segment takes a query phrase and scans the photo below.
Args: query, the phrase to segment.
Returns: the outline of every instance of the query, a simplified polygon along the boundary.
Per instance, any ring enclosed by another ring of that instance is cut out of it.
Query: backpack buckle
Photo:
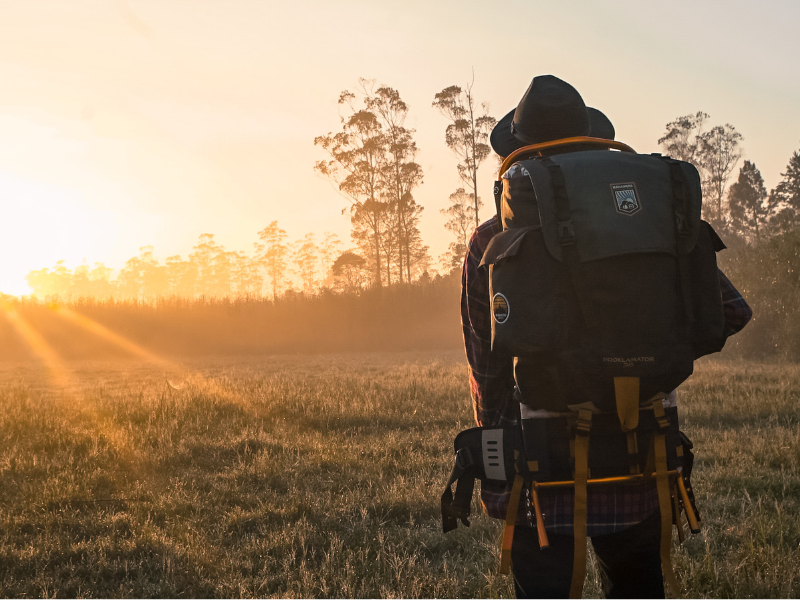
[[[592,422],[592,411],[585,409],[579,410],[576,428],[576,434],[579,436],[588,436],[591,430]]]
[[[559,242],[561,246],[575,245],[574,227],[572,219],[567,219],[569,220],[557,221]]]
[[[676,226],[679,237],[684,238],[688,237],[690,234],[688,221],[685,215],[681,212],[676,212]]]

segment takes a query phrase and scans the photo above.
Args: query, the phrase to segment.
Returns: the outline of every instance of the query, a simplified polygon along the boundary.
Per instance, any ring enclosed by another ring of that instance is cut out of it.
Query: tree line
[[[298,290],[311,295],[326,287],[348,292],[345,279],[335,265],[341,242],[335,234],[326,233],[320,241],[312,232],[297,240],[289,241],[286,232],[274,221],[258,233],[259,242],[254,243],[252,253],[228,250],[214,240],[214,234],[202,233],[186,260],[176,255],[167,258],[162,265],[155,256],[153,246],[142,246],[139,255],[128,260],[113,278],[113,270],[100,262],[92,266],[84,264],[71,270],[60,261],[54,267],[31,271],[26,277],[37,298],[60,296],[63,300],[82,298],[133,300],[153,300],[166,297],[196,298],[265,297],[274,299],[289,290]]]
[[[701,176],[704,202],[704,218],[716,228],[745,242],[757,243],[772,236],[793,231],[800,225],[800,155],[794,152],[778,185],[767,193],[762,175],[753,161],[745,160],[739,170],[737,179],[729,186],[730,179],[742,157],[743,136],[730,124],[707,127],[710,116],[702,111],[680,117],[667,124],[665,133],[658,141],[668,156],[695,164]]]
[[[438,276],[418,227],[424,208],[414,197],[425,176],[417,160],[416,131],[406,125],[410,109],[396,89],[361,78],[354,92],[346,90],[339,95],[340,128],[312,140],[325,156],[313,166],[315,172],[329,179],[346,200],[343,210],[350,218],[352,244],[345,244],[334,235],[311,233],[292,241],[275,220],[260,231],[251,252],[229,251],[215,241],[213,234],[202,234],[186,259],[175,255],[160,263],[149,245],[115,274],[102,263],[69,269],[62,263],[29,273],[27,279],[37,297],[149,300],[166,297],[197,298],[263,298],[273,300],[289,295],[318,296],[324,293],[354,293],[412,283],[425,284],[443,276],[448,285],[457,285],[457,277],[447,276],[459,270],[472,229],[481,221],[478,171],[492,152],[487,141],[495,122],[486,104],[476,100],[471,86],[449,86],[434,95],[430,106],[444,116],[444,142],[456,158],[455,189],[449,196],[444,227],[452,236],[448,249],[438,260]],[[755,334],[737,337],[737,341],[759,338],[758,348],[779,347],[777,340],[800,316],[787,300],[800,293],[797,242],[800,232],[800,154],[794,151],[779,183],[769,192],[754,161],[743,159],[743,136],[730,124],[711,126],[709,114],[700,111],[668,122],[658,142],[665,154],[695,164],[701,175],[704,197],[704,218],[713,224],[731,249],[720,255],[720,264],[756,309]]]
[[[703,217],[714,226],[729,248],[718,255],[719,265],[752,306],[754,314],[753,321],[744,331],[729,342],[729,354],[750,357],[772,356],[792,360],[800,360],[800,308],[794,300],[800,295],[800,153],[794,151],[778,183],[772,190],[767,190],[761,173],[753,161],[744,160],[736,173],[736,168],[742,158],[742,135],[730,124],[707,127],[709,116],[703,112],[683,116],[667,124],[665,134],[658,140],[667,155],[694,163],[701,175],[704,200]]]
[[[247,297],[276,299],[284,294],[316,295],[324,291],[351,293],[373,288],[429,281],[459,268],[471,230],[479,222],[478,169],[491,152],[487,139],[496,120],[488,114],[488,105],[476,101],[471,86],[448,86],[434,96],[432,104],[447,120],[445,142],[458,159],[456,168],[463,185],[450,195],[450,207],[441,210],[447,219],[444,227],[455,237],[444,256],[438,257],[441,275],[436,272],[418,227],[423,208],[413,196],[425,177],[417,159],[416,131],[406,126],[409,108],[396,89],[361,78],[355,92],[345,90],[339,96],[341,130],[317,136],[313,143],[324,151],[327,158],[317,161],[313,170],[331,181],[348,202],[342,213],[350,213],[352,248],[343,249],[344,244],[332,233],[319,240],[311,233],[291,242],[275,220],[261,231],[251,253],[227,250],[216,242],[212,233],[203,233],[187,259],[173,255],[160,264],[152,246],[145,246],[114,276],[113,270],[101,263],[68,268],[60,260],[54,267],[31,271],[26,278],[36,297],[150,300],[162,297]]]

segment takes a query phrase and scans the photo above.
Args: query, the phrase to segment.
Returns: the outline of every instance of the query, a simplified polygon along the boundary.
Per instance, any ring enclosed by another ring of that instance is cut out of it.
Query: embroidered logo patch
[[[620,183],[618,184],[611,184],[611,190],[614,198],[616,210],[619,214],[631,215],[637,212],[641,209],[641,203],[634,183]]]
[[[503,294],[498,293],[494,295],[492,303],[492,313],[495,320],[499,325],[507,321],[510,313],[510,308],[507,299]]]

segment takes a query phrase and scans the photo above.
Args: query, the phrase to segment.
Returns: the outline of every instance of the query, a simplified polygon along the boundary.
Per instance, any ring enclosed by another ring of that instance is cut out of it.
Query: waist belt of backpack
[[[512,485],[506,516],[502,547],[500,573],[510,573],[511,550],[522,488],[530,480],[541,548],[547,547],[548,542],[536,496],[536,487],[558,487],[569,485],[574,486],[574,555],[571,597],[580,597],[585,576],[587,519],[587,487],[589,483],[650,479],[655,472],[661,522],[661,538],[660,549],[664,578],[673,593],[679,594],[678,583],[672,568],[670,553],[671,541],[672,511],[669,475],[677,475],[677,491],[682,499],[692,533],[699,532],[699,525],[695,516],[694,503],[687,493],[683,477],[676,471],[668,471],[666,440],[666,433],[670,426],[662,400],[653,400],[651,417],[646,410],[638,421],[655,423],[644,474],[588,480],[589,434],[592,429],[592,413],[586,409],[579,412],[575,429],[574,448],[574,481],[541,482],[532,481],[538,468],[536,461],[526,462],[519,450],[522,443],[519,428],[475,428],[461,432],[455,440],[456,463],[441,499],[443,527],[444,532],[455,529],[459,520],[467,527],[475,479]],[[454,497],[451,487],[453,483],[458,483]]]
[[[456,459],[454,467],[441,498],[442,524],[445,533],[456,528],[459,520],[466,526],[471,525],[468,520],[475,479],[507,484],[517,471],[515,464],[515,448],[521,448],[518,430],[514,428],[484,428],[478,427],[463,431],[456,437],[454,444]],[[455,495],[450,487],[456,483]]]

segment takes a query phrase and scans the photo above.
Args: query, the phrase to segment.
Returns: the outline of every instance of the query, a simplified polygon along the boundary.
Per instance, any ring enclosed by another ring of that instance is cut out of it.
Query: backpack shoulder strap
[[[574,226],[563,172],[560,166],[548,158],[541,159],[542,164],[546,167],[549,173],[552,187],[559,246],[561,247],[562,260],[567,266],[582,316],[587,327],[593,327],[597,322],[596,317],[591,301],[585,276],[576,245]]]
[[[689,260],[689,253],[695,245],[699,231],[699,222],[695,226],[690,204],[691,191],[681,162],[661,155],[657,153],[656,157],[664,161],[669,168],[673,201],[673,209],[675,221],[676,241],[676,248],[678,263],[680,286],[686,317],[690,328],[695,319],[692,297],[692,291],[691,272]]]

